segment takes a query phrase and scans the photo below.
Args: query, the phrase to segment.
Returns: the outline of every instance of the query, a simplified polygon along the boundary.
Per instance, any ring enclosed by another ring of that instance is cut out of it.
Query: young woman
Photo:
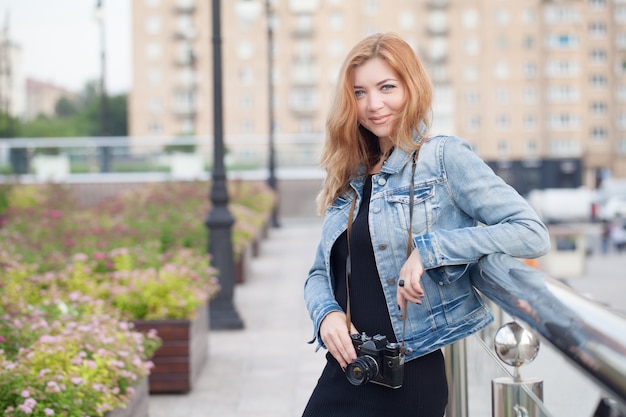
[[[321,162],[327,175],[318,198],[320,212],[324,214],[322,236],[304,288],[305,301],[314,326],[314,342],[328,350],[327,363],[304,412],[305,417],[443,416],[447,402],[447,385],[441,348],[473,333],[490,323],[492,316],[471,285],[468,271],[470,265],[486,254],[503,253],[517,257],[531,258],[543,255],[550,249],[547,229],[523,198],[502,180],[475,154],[464,140],[451,136],[427,136],[432,94],[430,82],[422,65],[409,45],[395,34],[376,34],[363,39],[350,52],[341,70],[337,95],[327,121],[327,136]],[[372,362],[353,362],[359,357],[351,334],[365,334],[368,338],[379,334],[400,345],[404,362],[401,387],[395,389],[384,383],[391,375],[383,362],[378,375]]]

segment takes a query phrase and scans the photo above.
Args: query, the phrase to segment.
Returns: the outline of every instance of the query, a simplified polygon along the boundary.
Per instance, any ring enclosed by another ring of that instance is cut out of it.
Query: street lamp
[[[268,184],[278,197],[278,187],[275,172],[275,152],[274,135],[275,131],[274,120],[274,72],[273,51],[274,47],[273,28],[274,20],[270,4],[270,0],[265,0],[267,27],[267,48],[268,70],[268,122],[269,126],[268,145],[269,149],[268,166],[269,171]],[[277,201],[272,210],[271,219],[271,223],[273,227],[279,227],[278,216],[278,206],[279,202]]]
[[[268,117],[268,167],[269,173],[267,181],[270,188],[278,195],[277,179],[275,173],[276,166],[275,159],[275,153],[274,92],[274,64],[273,60],[274,42],[274,20],[271,5],[271,0],[265,0],[265,11],[267,35],[267,64],[268,68],[267,73],[268,103],[267,101]],[[255,1],[244,1],[240,0],[236,6],[237,14],[243,19],[249,22],[256,20],[261,13],[262,3]],[[274,227],[279,227],[278,214],[278,203],[273,208],[271,215],[271,225]]]
[[[105,43],[106,41],[105,34],[104,11],[103,0],[97,0],[96,7],[94,11],[94,18],[99,23],[100,31],[100,43],[101,65],[100,94],[100,136],[105,137],[109,135],[108,128],[108,107],[106,91],[106,48]],[[100,168],[101,172],[110,172],[110,148],[104,145],[99,147],[100,159]]]
[[[234,283],[234,264],[232,238],[231,234],[234,219],[228,208],[228,195],[224,162],[223,114],[222,91],[222,73],[220,7],[220,0],[212,0],[213,85],[214,141],[214,159],[210,195],[212,206],[205,223],[209,231],[209,237],[208,248],[213,265],[218,269],[221,288],[216,297],[209,303],[210,315],[210,324],[212,329],[243,329],[243,322],[236,311],[233,303]]]

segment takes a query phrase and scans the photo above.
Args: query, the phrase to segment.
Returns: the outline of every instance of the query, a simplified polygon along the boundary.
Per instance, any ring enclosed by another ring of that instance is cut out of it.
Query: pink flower
[[[49,408],[45,408],[44,411],[45,415],[48,416],[53,416],[55,414],[54,410],[53,410]]]
[[[25,398],[29,398],[30,396],[30,394],[28,390],[24,390],[21,392],[21,396]]]
[[[105,259],[106,255],[102,252],[97,252],[93,254],[93,258],[97,260],[101,260]]]
[[[6,339],[2,336],[0,336],[0,343],[2,343],[6,341]]]

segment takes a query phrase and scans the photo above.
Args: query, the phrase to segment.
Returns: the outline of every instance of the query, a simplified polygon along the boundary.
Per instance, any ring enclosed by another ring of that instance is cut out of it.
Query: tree
[[[76,115],[79,111],[76,101],[64,96],[60,98],[57,102],[55,106],[55,113],[57,117],[64,118],[68,118]]]

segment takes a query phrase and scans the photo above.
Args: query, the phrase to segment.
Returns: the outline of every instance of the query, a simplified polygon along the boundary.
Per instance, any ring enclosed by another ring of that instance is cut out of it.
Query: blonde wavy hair
[[[327,172],[322,189],[317,198],[318,213],[322,214],[340,194],[347,190],[350,181],[364,168],[370,168],[377,163],[380,156],[379,140],[372,133],[359,125],[357,117],[357,105],[353,86],[356,68],[373,58],[379,58],[396,71],[406,92],[403,110],[394,121],[391,138],[394,146],[408,153],[419,150],[421,142],[412,140],[416,134],[425,134],[430,124],[432,97],[432,87],[424,67],[409,44],[396,34],[390,33],[383,33],[368,36],[355,45],[346,58],[340,72],[337,92],[326,122],[326,136],[321,159],[321,167]]]

